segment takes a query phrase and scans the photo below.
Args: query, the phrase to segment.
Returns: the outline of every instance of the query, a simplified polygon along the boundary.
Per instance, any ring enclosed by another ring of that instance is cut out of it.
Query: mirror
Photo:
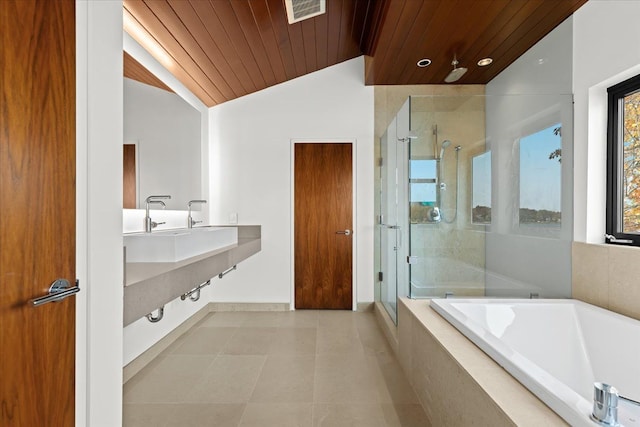
[[[201,146],[202,142],[201,125],[201,113],[165,85],[139,63],[125,53],[124,106],[124,139],[123,156],[124,176],[123,209],[145,209],[145,198],[150,195],[169,194],[173,198],[166,201],[166,209],[186,210],[188,201],[202,198],[201,177]],[[145,83],[130,78],[132,61],[134,67],[140,67],[132,77],[145,81]],[[193,208],[200,209],[200,205]]]

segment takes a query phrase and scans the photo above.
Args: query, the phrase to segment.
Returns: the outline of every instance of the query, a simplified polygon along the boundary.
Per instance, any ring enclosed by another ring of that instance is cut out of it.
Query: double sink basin
[[[189,229],[181,229],[157,231],[150,233],[132,233],[124,235],[124,245],[126,249],[126,263],[172,263],[237,244],[238,240],[238,232],[237,227],[211,227],[200,227]]]

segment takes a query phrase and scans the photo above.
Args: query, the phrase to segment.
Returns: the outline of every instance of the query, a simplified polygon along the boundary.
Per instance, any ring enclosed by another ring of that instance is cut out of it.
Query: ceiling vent
[[[312,17],[320,15],[326,12],[326,0],[285,0],[289,25]]]

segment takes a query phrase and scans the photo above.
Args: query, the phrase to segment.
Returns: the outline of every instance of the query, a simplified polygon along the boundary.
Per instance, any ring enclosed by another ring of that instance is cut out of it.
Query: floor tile
[[[363,355],[336,354],[324,355],[318,354],[316,358],[316,367],[314,389],[314,403],[380,403],[380,392],[377,388],[382,385],[382,378],[374,363]]]
[[[245,404],[215,404],[211,403],[203,404],[191,404],[171,405],[171,413],[165,426],[166,427],[237,427],[245,408]]]
[[[278,328],[274,331],[271,345],[268,352],[270,354],[288,354],[295,355],[310,354],[312,355],[316,353],[317,332],[317,328]]]
[[[169,355],[149,371],[142,372],[138,375],[143,374],[140,379],[131,380],[125,384],[123,398],[125,403],[160,403],[185,402],[186,394],[203,378],[203,374],[217,356]]]
[[[296,310],[294,311],[290,311],[283,313],[281,327],[306,328],[317,328],[318,324],[319,310]]]
[[[251,402],[292,403],[313,403],[313,397],[315,362],[315,355],[305,356],[272,355],[268,356],[250,400]]]
[[[382,407],[378,404],[314,404],[313,409],[313,427],[385,427],[386,423]]]
[[[222,354],[229,355],[264,355],[268,354],[273,342],[273,338],[275,334],[276,328],[240,327],[222,349]]]
[[[281,326],[283,320],[284,312],[256,312],[246,317],[241,326],[246,327],[277,327]]]
[[[165,427],[168,417],[171,413],[171,409],[165,404],[123,404],[123,425],[127,427],[146,427],[150,426]]]
[[[332,327],[330,328],[318,328],[317,337],[317,354],[363,354],[364,352],[357,330],[354,328],[346,328],[344,329]]]
[[[215,355],[219,353],[235,333],[238,328],[230,327],[201,327],[192,331],[172,352],[172,354],[204,354]]]
[[[150,426],[166,427],[213,426],[308,427],[375,426],[429,426],[428,420],[410,383],[404,375],[373,314],[342,311],[297,310],[289,312],[217,312],[202,320],[124,385],[123,423],[125,427]]]
[[[199,324],[203,327],[237,327],[241,326],[246,319],[251,316],[251,313],[245,312],[217,312],[211,314]]]
[[[431,425],[421,405],[416,403],[417,404],[382,404],[382,408],[387,426],[392,427],[430,427]]]
[[[231,356],[219,355],[205,371],[201,372],[202,380],[186,392],[186,400],[190,402],[229,403],[247,403],[254,389],[265,362],[266,356]]]
[[[240,427],[310,427],[312,424],[312,404],[275,404],[253,403],[248,403],[241,420]]]
[[[344,310],[320,310],[318,313],[318,327],[322,329],[326,328],[331,329],[356,329],[356,320],[354,316],[356,313]]]

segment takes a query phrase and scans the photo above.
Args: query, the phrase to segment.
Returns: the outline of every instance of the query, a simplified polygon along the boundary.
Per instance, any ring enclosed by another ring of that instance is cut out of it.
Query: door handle
[[[66,279],[58,279],[54,281],[49,289],[49,294],[47,295],[30,300],[30,302],[33,307],[37,307],[51,302],[55,302],[60,301],[66,298],[79,292],[80,290],[77,280],[75,286],[71,287],[69,283]]]
[[[400,229],[400,226],[398,225],[391,225],[382,223],[380,225],[388,229]]]
[[[351,230],[347,229],[343,231],[336,231],[336,234],[343,234],[348,236],[352,234]]]

